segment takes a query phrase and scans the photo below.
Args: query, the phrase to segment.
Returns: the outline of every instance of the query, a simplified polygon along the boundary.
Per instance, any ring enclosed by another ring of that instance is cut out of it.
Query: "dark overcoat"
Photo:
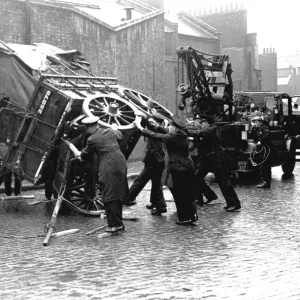
[[[127,164],[124,156],[119,147],[116,132],[110,128],[106,129],[99,128],[87,139],[87,146],[81,151],[81,157],[83,160],[90,161],[93,159],[93,155],[96,154],[96,161],[98,166],[98,179],[102,189],[102,199],[103,203],[125,198],[125,196],[127,185]]]
[[[143,128],[142,134],[155,140],[165,142],[169,157],[169,172],[176,171],[192,171],[193,173],[194,168],[192,160],[189,154],[187,135],[183,130],[177,129],[175,131],[166,133],[165,134],[157,133],[151,131]]]

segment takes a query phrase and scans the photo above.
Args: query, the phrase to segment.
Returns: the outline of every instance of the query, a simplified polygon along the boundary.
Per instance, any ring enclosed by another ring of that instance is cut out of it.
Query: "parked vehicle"
[[[254,112],[258,111],[262,113],[269,124],[276,155],[272,166],[277,166],[281,165],[284,174],[291,174],[295,168],[297,142],[296,144],[296,134],[299,129],[293,113],[294,104],[291,97],[284,93],[257,91],[251,91],[233,92],[233,86],[231,76],[232,71],[228,55],[213,55],[201,52],[196,50],[191,47],[179,47],[177,51],[179,68],[178,71],[179,85],[177,90],[181,97],[180,109],[184,110],[187,117],[192,118],[197,114],[204,114],[213,116],[218,127],[218,134],[224,148],[231,152],[232,156],[236,161],[236,171],[242,173],[251,172],[255,170],[250,160],[250,156],[253,150],[256,145],[254,141],[251,126],[250,117]]]

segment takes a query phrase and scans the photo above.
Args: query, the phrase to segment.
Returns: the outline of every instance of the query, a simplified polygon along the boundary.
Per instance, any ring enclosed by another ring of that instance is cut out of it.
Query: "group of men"
[[[187,134],[193,141],[193,147],[190,147],[190,152],[194,165],[194,182],[193,186],[194,198],[201,205],[204,203],[210,203],[218,198],[216,194],[204,180],[206,176],[209,172],[213,172],[216,178],[218,184],[227,204],[224,208],[228,211],[235,211],[240,209],[241,205],[232,185],[230,183],[230,160],[226,152],[222,151],[219,141],[214,123],[214,117],[203,115],[196,115],[195,120],[198,124],[197,128],[185,126],[185,130]],[[150,199],[151,205],[147,205],[147,208],[154,208],[156,203],[164,203],[161,199],[162,198],[161,185],[159,186],[158,182],[164,169],[162,164],[158,174],[156,164],[162,161],[161,156],[157,157],[153,153],[163,153],[164,145],[163,143],[153,140],[149,143],[148,139],[146,143],[146,155],[144,160],[145,166],[143,170],[135,180],[130,188],[130,200],[129,205],[134,203],[135,198],[142,189],[150,178],[152,182],[151,198]],[[155,162],[147,163],[150,156]],[[158,122],[162,121],[154,116],[153,118]],[[157,130],[162,131],[161,126],[157,126]],[[157,211],[162,212],[160,204]],[[207,198],[206,202],[203,201],[203,195]],[[155,199],[155,195],[159,195],[159,200]]]
[[[205,178],[209,171],[213,173],[226,203],[224,209],[228,212],[241,210],[241,203],[230,181],[230,176],[232,169],[231,159],[220,143],[213,117],[206,115],[196,115],[194,120],[197,126],[190,127],[176,115],[169,126],[161,115],[154,114],[151,118],[144,118],[142,127],[140,122],[136,122],[137,128],[141,130],[145,140],[144,168],[129,188],[127,178],[127,162],[119,146],[119,140],[123,137],[116,125],[106,129],[100,128],[98,124],[99,118],[94,116],[84,118],[82,122],[86,127],[87,138],[85,147],[76,158],[96,166],[97,180],[102,189],[102,201],[104,205],[108,224],[106,231],[113,233],[125,230],[122,218],[122,205],[135,205],[137,196],[151,179],[152,184],[150,202],[146,207],[152,210],[152,215],[160,215],[167,212],[167,207],[163,192],[163,185],[168,186],[174,197],[179,219],[176,223],[180,225],[191,225],[198,220],[197,211],[192,207],[197,201],[201,205],[210,203],[218,198],[216,194],[206,182]],[[271,144],[270,132],[261,117],[254,116],[252,120],[253,130],[257,132],[255,140],[258,148]],[[260,166],[262,181],[257,187],[264,188],[269,188],[271,183],[271,168],[270,159],[268,159]],[[193,147],[188,148],[188,141],[192,141]],[[202,196],[206,198],[205,203]]]
[[[221,192],[226,202],[225,210],[229,212],[233,211],[237,211],[241,209],[241,203],[231,183],[231,175],[234,170],[232,163],[233,159],[230,155],[221,145],[217,133],[217,128],[214,124],[214,117],[205,115],[196,115],[194,119],[193,126],[185,126],[185,130],[190,139],[190,154],[193,160],[194,166],[194,182],[193,186],[194,194],[194,199],[201,205],[210,203],[218,198],[217,194],[210,187],[205,180],[206,175],[210,172],[214,174]],[[162,141],[145,138],[146,149],[144,160],[144,167],[142,171],[134,181],[124,202],[125,205],[134,205],[136,198],[150,179],[152,183],[150,202],[146,207],[150,209],[157,209],[152,211],[152,215],[158,215],[167,212],[165,201],[163,197],[162,186],[166,181],[163,175],[168,161],[168,152],[165,145]],[[264,120],[263,115],[258,113],[251,116],[252,134],[256,143],[255,152],[267,148],[269,152],[262,163],[257,166],[260,175],[261,181],[256,188],[270,188],[271,182],[271,162],[274,152],[269,127]],[[153,115],[152,119],[148,120],[146,126],[155,132],[163,133],[168,130],[163,126],[164,120],[158,116]],[[202,197],[206,197],[206,202]]]

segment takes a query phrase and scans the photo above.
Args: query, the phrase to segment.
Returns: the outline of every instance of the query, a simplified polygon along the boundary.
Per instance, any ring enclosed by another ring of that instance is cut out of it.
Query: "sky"
[[[225,4],[230,5],[231,2],[234,8],[238,3],[239,7],[243,4],[243,8],[247,9],[247,21],[248,33],[257,32],[257,41],[259,53],[263,53],[263,48],[274,48],[278,56],[293,55],[300,53],[300,0],[216,0],[165,0],[165,9],[171,6],[173,9],[186,10],[201,6],[206,7],[225,6]]]

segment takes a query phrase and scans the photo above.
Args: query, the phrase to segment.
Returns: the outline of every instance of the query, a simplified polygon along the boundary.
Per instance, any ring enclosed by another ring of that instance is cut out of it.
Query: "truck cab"
[[[250,160],[250,156],[256,144],[255,145],[250,118],[251,114],[257,111],[261,112],[264,116],[264,119],[270,129],[273,144],[275,152],[273,162],[273,166],[281,166],[284,174],[291,174],[294,170],[296,159],[296,150],[297,146],[296,137],[296,128],[293,113],[293,105],[292,97],[285,93],[271,92],[250,92],[235,92],[236,108],[236,120],[238,121],[232,124],[237,124],[241,127],[240,131],[240,154],[237,159],[238,168],[237,172],[250,172],[253,170],[253,166]]]

